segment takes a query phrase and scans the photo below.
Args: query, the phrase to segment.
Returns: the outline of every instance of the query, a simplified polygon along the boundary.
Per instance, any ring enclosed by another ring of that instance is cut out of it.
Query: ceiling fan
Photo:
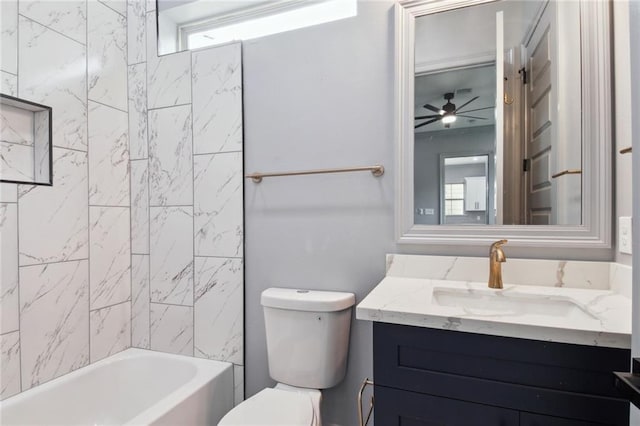
[[[440,109],[429,104],[422,105],[423,107],[437,114],[415,117],[415,120],[428,120],[419,124],[415,125],[415,129],[419,128],[438,121],[442,121],[447,129],[449,128],[451,123],[456,121],[457,117],[461,117],[475,119],[485,120],[488,118],[464,115],[465,113],[495,108],[492,106],[464,111],[460,110],[480,97],[476,96],[458,108],[450,101],[455,97],[453,92],[444,93],[444,98],[447,102]]]

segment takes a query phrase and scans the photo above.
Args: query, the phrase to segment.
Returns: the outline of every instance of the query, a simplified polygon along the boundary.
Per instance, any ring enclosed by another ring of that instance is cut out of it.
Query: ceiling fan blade
[[[436,118],[431,120],[430,120],[420,124],[417,125],[413,128],[416,129],[425,126],[434,122],[439,121],[442,119],[440,118]]]
[[[464,111],[457,111],[457,113],[466,113],[478,111],[490,109],[494,109],[495,107],[493,106],[489,106],[491,107],[486,107],[480,108]]]
[[[472,116],[463,115],[459,114],[456,114],[456,117],[470,118],[473,119],[487,120],[487,118]]]
[[[457,112],[461,109],[465,107],[467,105],[479,98],[479,96],[477,96],[473,98],[459,107],[457,108],[455,112]]]
[[[429,119],[438,117],[442,117],[439,115],[426,115],[428,116],[423,116],[415,117],[416,120],[425,119]]]
[[[433,106],[429,104],[426,104],[422,106],[427,109],[437,113],[440,114],[441,109]]]

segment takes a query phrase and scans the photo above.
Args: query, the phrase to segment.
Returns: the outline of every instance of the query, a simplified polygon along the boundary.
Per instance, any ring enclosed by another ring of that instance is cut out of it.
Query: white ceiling
[[[495,65],[449,71],[419,76],[415,80],[415,99],[416,103],[415,116],[433,115],[434,113],[422,106],[427,103],[437,108],[441,108],[446,102],[444,94],[452,91],[455,95],[452,103],[459,107],[476,96],[480,96],[461,110],[466,111],[486,107],[495,107],[496,88]],[[449,128],[458,128],[491,125],[495,123],[494,109],[470,112],[469,115],[484,118],[475,120],[459,117]],[[437,130],[441,130],[445,127],[442,122],[435,122],[417,129],[416,132],[425,132]],[[455,93],[465,89],[471,89],[470,93]],[[427,120],[419,120],[417,124]]]
[[[486,54],[492,54],[495,59],[496,34],[496,14],[499,10],[504,12],[504,34],[505,46],[516,46],[520,44],[530,28],[538,10],[544,4],[546,0],[504,0],[423,16],[416,19],[415,34],[415,60],[417,68],[423,64],[434,64],[450,62],[452,58],[460,58],[473,57]]]

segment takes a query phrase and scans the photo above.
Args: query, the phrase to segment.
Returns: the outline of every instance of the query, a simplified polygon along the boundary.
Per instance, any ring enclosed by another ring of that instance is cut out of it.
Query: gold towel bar
[[[374,166],[369,166],[345,168],[321,169],[300,171],[265,173],[255,173],[246,175],[245,178],[251,178],[256,183],[260,183],[264,177],[288,176],[318,174],[337,173],[348,172],[371,171],[374,176],[378,177],[384,175],[384,167],[381,165],[372,165]]]
[[[581,174],[582,172],[582,170],[578,169],[567,169],[552,175],[552,178],[556,178],[564,175],[573,174]]]
[[[632,152],[632,148],[631,146],[620,150],[619,153],[621,154],[625,154],[630,153]]]

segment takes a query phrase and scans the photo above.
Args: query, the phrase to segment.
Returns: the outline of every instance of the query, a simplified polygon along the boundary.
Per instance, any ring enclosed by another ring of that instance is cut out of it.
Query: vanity
[[[373,322],[373,339],[375,423],[385,425],[457,425],[546,426],[629,425],[629,404],[614,387],[613,371],[626,371],[629,367],[631,336],[631,268],[607,262],[571,262],[511,259],[504,264],[504,289],[488,289],[488,258],[388,255],[386,276],[356,308],[356,318]]]
[[[612,160],[611,3],[605,0],[558,1],[554,0],[400,0],[395,7],[396,178],[395,233],[398,252],[438,254],[443,256],[388,255],[386,277],[357,305],[356,318],[373,322],[375,421],[376,425],[518,426],[629,425],[629,403],[615,387],[614,371],[628,371],[631,363],[631,268],[608,262],[614,257]],[[500,249],[501,239],[508,240],[505,253]]]

